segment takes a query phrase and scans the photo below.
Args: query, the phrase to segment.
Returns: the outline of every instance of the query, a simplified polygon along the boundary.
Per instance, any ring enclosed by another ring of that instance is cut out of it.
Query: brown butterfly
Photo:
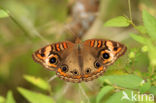
[[[87,41],[81,42],[78,38],[75,43],[68,41],[56,43],[51,44],[44,47],[38,50],[32,55],[34,60],[39,63],[43,65],[46,68],[52,71],[56,71],[56,75],[62,79],[66,81],[72,82],[79,83],[83,81],[87,82],[99,77],[100,76],[106,71],[107,66],[108,66],[112,64],[121,56],[125,53],[127,48],[122,44],[121,43],[109,40],[95,39],[85,40]]]

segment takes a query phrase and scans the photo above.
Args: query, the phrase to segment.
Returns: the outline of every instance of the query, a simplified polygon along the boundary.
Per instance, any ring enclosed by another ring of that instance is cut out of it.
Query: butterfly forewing
[[[33,54],[32,56],[34,60],[35,61],[41,64],[46,68],[50,70],[55,70],[59,67],[59,63],[60,64],[62,60],[62,56],[65,55],[63,56],[67,55],[66,51],[73,46],[73,43],[68,41],[67,42],[63,42],[51,44],[44,47],[38,50],[34,53]]]
[[[102,64],[105,65],[109,65],[113,63],[121,56],[125,53],[127,49],[126,46],[125,46],[122,44],[121,43],[110,40],[94,39],[90,39],[92,40],[86,40],[84,43],[84,45],[88,46],[91,50],[92,49],[99,60],[102,60]]]

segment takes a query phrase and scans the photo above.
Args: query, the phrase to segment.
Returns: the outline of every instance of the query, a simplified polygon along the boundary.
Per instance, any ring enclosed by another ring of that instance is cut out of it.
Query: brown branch
[[[74,4],[71,11],[72,19],[70,23],[66,25],[70,30],[75,35],[80,38],[82,38],[91,27],[97,16],[96,14],[97,14],[99,7],[100,0],[77,0]]]

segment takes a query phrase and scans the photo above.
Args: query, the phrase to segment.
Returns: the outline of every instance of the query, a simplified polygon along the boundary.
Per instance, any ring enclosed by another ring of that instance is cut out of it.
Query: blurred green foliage
[[[62,31],[65,25],[71,17],[68,13],[69,11],[69,5],[72,0],[40,0],[36,2],[35,0],[13,0],[11,1],[0,1],[0,49],[0,103],[73,103],[85,103],[88,101],[84,98],[84,94],[79,92],[78,84],[72,84],[72,87],[67,89],[65,85],[66,83],[58,78],[49,83],[48,79],[56,73],[44,69],[39,65],[33,62],[31,55],[33,51],[45,45],[49,42],[53,42],[65,40],[71,36],[72,39],[72,35],[67,35]],[[113,65],[109,67],[105,75],[98,79],[94,85],[87,83],[88,87],[85,86],[85,82],[81,84],[89,98],[90,103],[155,103],[154,102],[137,102],[126,100],[121,101],[124,92],[129,96],[131,96],[131,92],[138,93],[154,94],[156,97],[156,52],[155,54],[156,48],[156,4],[155,0],[141,0],[131,1],[132,17],[128,17],[129,13],[128,8],[128,0],[102,0],[99,13],[101,26],[97,26],[100,30],[95,30],[97,34],[93,36],[87,34],[85,38],[94,37],[99,37],[111,39],[116,39],[125,43],[128,47],[128,52]],[[124,31],[124,36],[120,34]],[[93,88],[95,89],[88,89]]]

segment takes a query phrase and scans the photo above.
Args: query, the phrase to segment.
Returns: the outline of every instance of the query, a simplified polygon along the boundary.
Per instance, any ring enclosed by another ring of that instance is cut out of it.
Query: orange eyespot
[[[56,61],[57,61],[55,57],[53,57],[49,59],[49,62],[52,64],[56,63]]]
[[[43,57],[46,55],[43,53],[39,54]]]
[[[58,56],[54,54],[52,54],[49,58],[49,65],[54,66],[52,67],[57,67],[56,63],[57,64],[58,64],[58,60],[59,62],[58,57]]]
[[[105,49],[104,51],[101,51],[102,58],[105,59],[109,59],[110,57],[109,51],[108,53]]]
[[[105,64],[110,62],[111,60],[112,59],[110,54],[109,51],[105,50],[104,51],[100,51],[102,52],[100,53],[102,58],[103,58],[103,63]]]
[[[103,53],[102,56],[104,59],[109,59],[110,56],[109,53]]]

